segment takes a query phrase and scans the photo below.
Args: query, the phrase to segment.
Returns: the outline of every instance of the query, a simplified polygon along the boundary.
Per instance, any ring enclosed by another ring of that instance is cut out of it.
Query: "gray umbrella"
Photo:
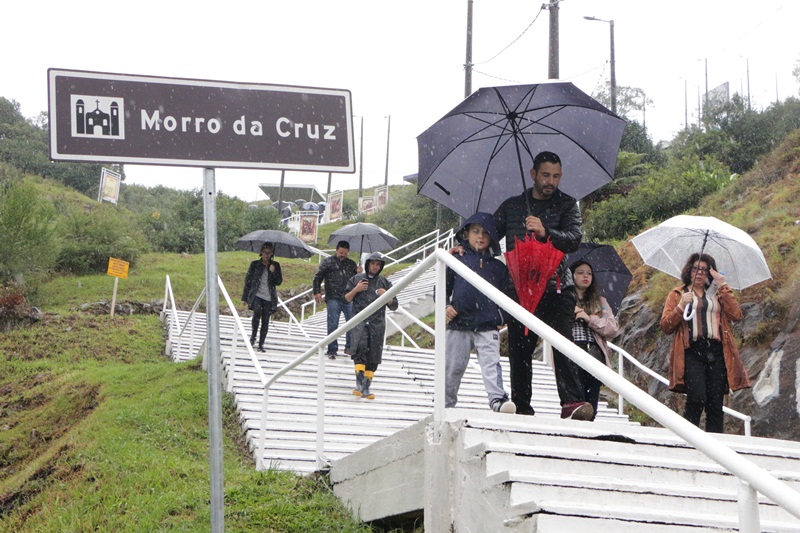
[[[419,159],[418,192],[466,218],[479,211],[492,213],[505,199],[520,194],[532,185],[528,174],[535,156],[542,151],[552,151],[562,159],[564,175],[558,189],[576,199],[582,198],[613,179],[620,142],[626,122],[570,83],[560,83],[482,88],[471,95],[417,138]]]
[[[295,236],[287,232],[276,230],[258,230],[251,232],[237,240],[235,249],[251,251],[258,253],[262,245],[266,242],[274,243],[274,254],[276,257],[295,258],[308,258],[315,254],[305,243]]]
[[[396,247],[400,240],[387,231],[374,224],[368,223],[354,223],[342,227],[331,234],[328,241],[329,244],[334,245],[340,241],[345,240],[349,242],[351,251],[362,252],[378,252],[390,250]]]

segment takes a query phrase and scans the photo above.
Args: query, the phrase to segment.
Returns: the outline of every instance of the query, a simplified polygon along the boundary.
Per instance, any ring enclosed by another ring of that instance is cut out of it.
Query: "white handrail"
[[[622,369],[623,358],[628,360],[636,366],[642,371],[665,385],[669,386],[669,380],[657,373],[640,362],[625,350],[609,341],[607,345],[619,355],[619,368]],[[751,427],[752,417],[723,405],[723,412],[744,422],[744,430],[745,436],[751,436]],[[619,394],[619,408],[621,409],[625,399]]]
[[[408,258],[423,252],[431,246],[436,247],[441,238],[439,237],[440,229],[436,229],[416,239],[415,239],[383,255],[385,258],[390,260],[386,265],[393,265],[402,262]],[[436,236],[419,248],[415,249],[399,259],[394,259],[390,255],[402,249],[407,248],[416,243],[427,239],[432,236]]]
[[[564,355],[589,372],[606,385],[622,395],[631,403],[700,451],[793,515],[800,518],[800,499],[795,491],[763,469],[743,457],[710,434],[703,431],[634,385],[618,375],[604,364],[598,361],[494,287],[472,271],[462,263],[443,250],[436,250],[435,256],[459,275],[497,303],[523,324],[549,342]],[[751,498],[742,497],[740,507],[740,525],[758,524],[758,510],[746,507]],[[444,294],[437,295],[437,301],[444,301]],[[436,350],[445,350],[437,343]],[[757,527],[746,531],[759,532]]]
[[[416,349],[420,349],[420,347],[406,331],[395,321],[387,314],[386,319],[389,323],[393,325],[397,331],[401,334],[401,339],[405,340],[406,338]]]
[[[484,294],[574,362],[585,369],[610,388],[622,394],[625,399],[745,482],[740,492],[740,530],[756,533],[759,529],[757,500],[752,491],[757,490],[790,513],[800,518],[800,502],[795,491],[763,469],[744,458],[710,434],[704,432],[585,352],[483,279],[445,251],[438,249],[383,295],[356,316],[293,361],[277,371],[264,385],[264,400],[258,451],[259,457],[258,464],[263,468],[269,389],[272,383],[319,351],[323,345],[345,333],[381,307],[430,267],[433,261],[437,261],[437,326],[435,356],[437,368],[434,392],[434,440],[439,432],[443,414],[444,382],[442,368],[444,361],[444,320],[442,316],[444,300],[444,272],[446,265]],[[318,419],[317,445],[319,451],[324,438],[324,420]],[[322,357],[319,364],[324,366],[325,362]]]
[[[395,313],[400,313],[411,320],[414,323],[432,335],[435,335],[435,330],[423,322],[418,318],[402,307],[398,307]]]
[[[234,335],[241,334],[243,339],[247,339],[247,335],[243,324],[237,310],[228,293],[221,278],[218,275],[218,280],[219,290],[221,291],[234,319],[235,326],[236,326]],[[265,375],[251,344],[245,340],[245,344],[247,348],[250,358],[254,365],[262,384],[266,379]],[[234,341],[232,357],[232,373],[229,381],[232,383],[235,371],[236,357],[236,346]]]
[[[263,462],[265,447],[269,392],[271,385],[286,373],[300,365],[316,353],[320,349],[347,332],[373,313],[385,305],[402,290],[406,287],[435,262],[436,255],[434,253],[419,263],[411,272],[400,280],[368,306],[333,332],[329,334],[292,361],[276,371],[264,385],[264,389],[257,464],[261,468],[268,468]],[[323,441],[324,436],[324,429],[317,432],[317,442]],[[320,365],[325,366],[325,358],[320,358]]]

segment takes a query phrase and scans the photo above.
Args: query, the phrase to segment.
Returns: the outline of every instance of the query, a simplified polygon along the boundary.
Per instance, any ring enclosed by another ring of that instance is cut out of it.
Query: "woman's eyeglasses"
[[[698,267],[694,266],[691,268],[691,272],[695,273],[699,271],[699,272],[703,273],[707,273],[709,272],[709,268],[703,267]]]

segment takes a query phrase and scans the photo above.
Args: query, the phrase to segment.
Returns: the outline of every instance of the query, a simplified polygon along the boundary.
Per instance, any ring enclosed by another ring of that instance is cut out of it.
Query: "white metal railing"
[[[386,320],[389,324],[393,325],[399,334],[401,334],[401,346],[405,347],[405,340],[407,339],[412,346],[417,349],[421,349],[420,347],[414,340],[392,317],[387,314],[386,316]],[[383,340],[386,341],[386,338]]]
[[[618,374],[624,378],[624,360],[627,359],[642,371],[659,381],[665,385],[669,385],[669,380],[654,371],[637,360],[630,354],[622,348],[607,340],[608,347],[617,353],[618,357]],[[731,408],[727,406],[723,406],[723,412],[728,415],[743,421],[744,431],[745,436],[751,436],[752,417]],[[406,310],[401,307],[396,312],[400,312],[409,318],[416,324],[429,333],[435,336],[435,331]],[[552,348],[547,341],[543,339],[542,345],[543,361],[552,367]],[[617,411],[620,416],[624,415],[624,397],[618,393],[618,400]],[[502,334],[507,331],[507,326],[498,331]],[[404,335],[401,341],[405,339],[408,335]],[[415,342],[413,346],[418,347]],[[402,342],[400,346],[405,346]],[[393,321],[398,328],[397,324]]]
[[[262,462],[265,450],[266,430],[268,411],[269,392],[271,385],[281,377],[304,362],[317,352],[318,358],[318,371],[317,433],[316,437],[317,447],[317,468],[324,468],[326,461],[323,454],[324,444],[324,391],[325,363],[324,350],[328,344],[350,330],[373,313],[385,305],[401,291],[435,263],[435,252],[422,261],[407,275],[401,279],[382,295],[363,310],[333,332],[317,342],[310,348],[291,362],[275,372],[269,380],[264,383],[264,390],[257,463],[259,469],[269,467]]]
[[[439,229],[436,229],[385,254],[383,254],[387,261],[387,265],[392,265],[403,262],[417,255],[421,254],[424,256],[436,249],[442,247],[447,248],[452,246],[453,236],[454,234],[452,229],[442,233]],[[396,259],[391,256],[403,249],[408,249],[413,245],[422,241],[426,241],[422,245],[403,256]]]
[[[624,361],[628,360],[643,372],[657,380],[665,385],[669,385],[669,380],[646,366],[637,360],[624,349],[608,341],[608,346],[618,354],[618,374],[624,377]],[[751,436],[751,429],[752,417],[730,408],[727,406],[723,406],[723,412],[726,414],[743,421],[745,436]],[[624,398],[620,393],[618,396],[618,413],[623,415],[623,410]]]
[[[324,449],[324,348],[329,342],[345,333],[383,306],[435,263],[437,267],[436,282],[434,404],[432,443],[440,442],[444,418],[445,312],[445,270],[450,268],[563,354],[590,373],[629,402],[739,478],[739,513],[740,531],[755,533],[760,531],[757,491],[761,493],[791,514],[800,518],[800,499],[795,491],[763,469],[743,457],[710,434],[701,430],[591,356],[498,290],[444,250],[437,249],[390,289],[352,319],[307,350],[293,361],[277,371],[264,383],[264,390],[257,463],[259,468],[265,468],[263,461],[265,446],[270,387],[278,379],[314,355],[318,354],[317,411],[317,464],[320,469],[325,466]]]
[[[447,248],[453,244],[453,229],[443,232],[437,229],[429,233],[411,241],[383,255],[386,260],[386,265],[393,265],[401,263],[421,254],[424,256],[441,247]],[[300,319],[301,323],[305,322],[307,307],[312,306],[310,317],[317,313],[317,301],[313,298],[301,304]],[[396,259],[390,257],[400,251],[420,242],[424,242],[421,246]],[[309,295],[314,289],[309,289],[295,296],[285,303]],[[318,253],[323,255],[323,251],[314,249]]]

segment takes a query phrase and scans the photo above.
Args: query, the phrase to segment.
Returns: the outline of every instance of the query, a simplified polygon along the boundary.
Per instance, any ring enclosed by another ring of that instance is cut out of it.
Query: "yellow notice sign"
[[[128,276],[129,262],[119,259],[113,258],[109,258],[109,261],[107,274],[119,278],[127,279]]]

